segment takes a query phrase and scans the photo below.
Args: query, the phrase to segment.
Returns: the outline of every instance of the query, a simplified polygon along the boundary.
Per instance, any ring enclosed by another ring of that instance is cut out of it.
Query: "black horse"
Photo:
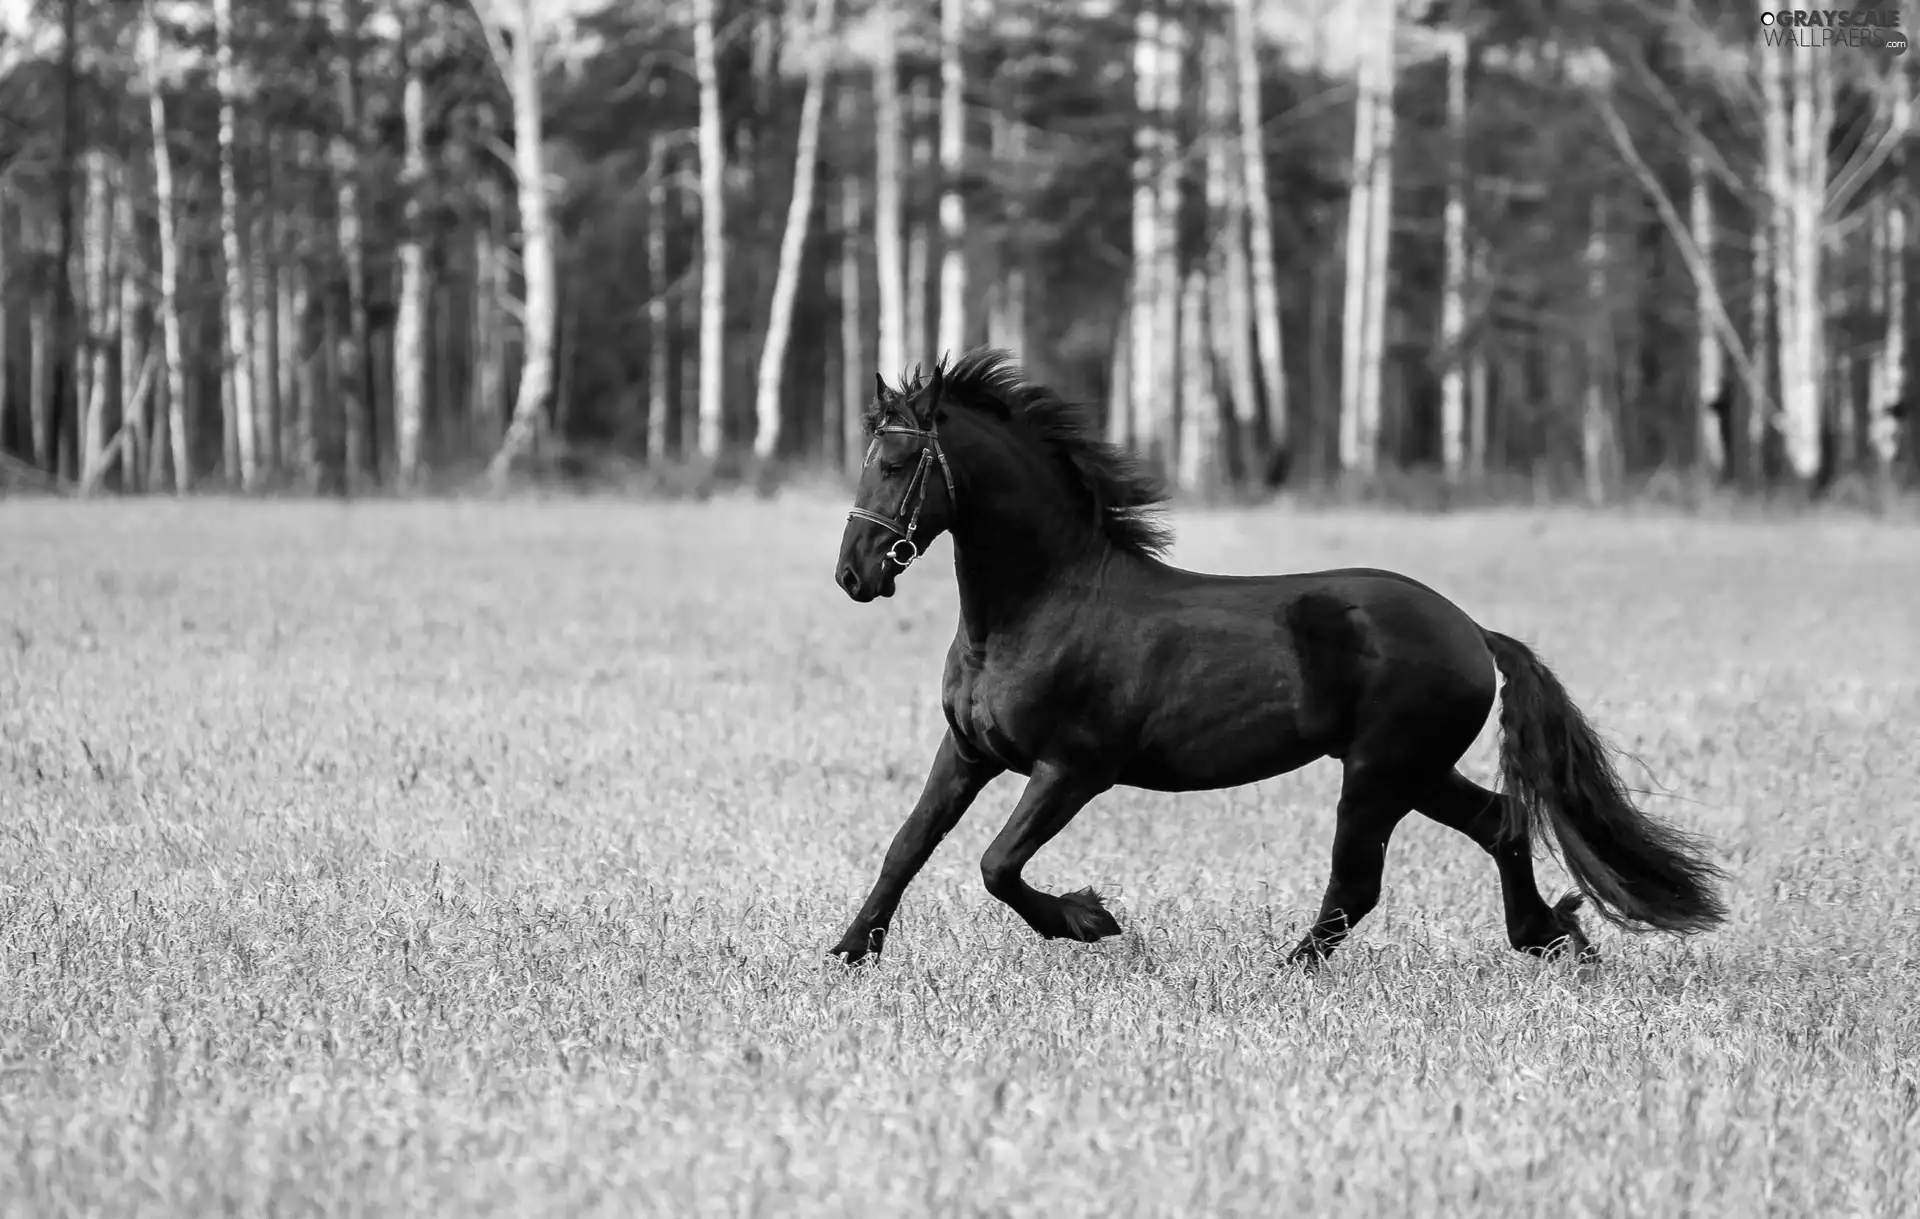
[[[1330,755],[1344,765],[1329,881],[1316,920],[1289,959],[1314,966],[1377,904],[1388,839],[1412,809],[1466,835],[1492,856],[1500,874],[1509,942],[1524,953],[1594,955],[1576,915],[1580,892],[1548,905],[1535,886],[1531,845],[1549,827],[1580,890],[1613,923],[1690,934],[1726,919],[1713,883],[1722,876],[1697,840],[1634,807],[1602,743],[1550,670],[1522,643],[1483,628],[1440,594],[1405,576],[1370,568],[1244,578],[1188,572],[1161,561],[1171,536],[1151,510],[1166,497],[1159,481],[1100,438],[1084,410],[1029,382],[1008,354],[978,349],[892,390],[882,378],[864,421],[871,442],[840,552],[836,581],[857,602],[893,594],[896,578],[941,532],[953,535],[961,618],[944,667],[942,701],[947,727],[918,802],[890,845],[876,885],[832,953],[850,964],[880,950],[904,889],[987,783],[1007,770],[1029,777],[1013,814],[981,859],[985,887],[1044,937],[1095,941],[1120,929],[1092,889],[1053,896],[1023,882],[1024,865],[1092,799],[1117,784],[1173,793],[1249,784]],[[1495,699],[1496,671],[1504,677],[1500,795],[1478,786],[1454,768],[1484,724]]]

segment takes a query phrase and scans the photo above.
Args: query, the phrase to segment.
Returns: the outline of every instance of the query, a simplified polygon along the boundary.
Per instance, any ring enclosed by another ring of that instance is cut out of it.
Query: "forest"
[[[1749,4],[1314,0],[663,0],[27,0],[0,42],[0,489],[95,493],[418,493],[540,475],[675,489],[857,467],[859,412],[874,383],[984,342],[1016,352],[1037,379],[1095,406],[1111,438],[1158,465],[1184,497],[1256,496],[1282,485],[1613,501],[1788,492],[1884,503],[1920,479],[1910,412],[1911,57],[1882,43],[1897,13],[1775,41]]]

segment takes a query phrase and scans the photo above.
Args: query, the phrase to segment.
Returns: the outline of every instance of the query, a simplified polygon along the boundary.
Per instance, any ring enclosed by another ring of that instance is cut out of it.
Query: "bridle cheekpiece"
[[[950,506],[955,502],[955,488],[951,470],[934,430],[930,427],[923,429],[902,424],[877,426],[862,466],[871,465],[877,454],[880,436],[890,434],[916,437],[922,441],[919,461],[902,497],[899,509],[891,518],[856,506],[849,510],[849,520],[864,520],[881,526],[897,536],[885,555],[904,570],[922,553],[912,535],[917,531],[930,479],[930,467],[937,461],[947,488]]]

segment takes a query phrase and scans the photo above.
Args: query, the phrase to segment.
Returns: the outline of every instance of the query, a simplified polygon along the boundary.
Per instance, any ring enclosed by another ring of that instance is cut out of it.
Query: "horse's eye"
[[[884,461],[880,463],[880,471],[885,476],[891,477],[900,473],[904,468],[903,463],[892,461]]]

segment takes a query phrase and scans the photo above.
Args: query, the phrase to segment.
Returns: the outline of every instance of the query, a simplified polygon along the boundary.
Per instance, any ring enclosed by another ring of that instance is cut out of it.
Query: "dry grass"
[[[1235,572],[1381,563],[1431,580],[1488,625],[1535,641],[1598,722],[1648,763],[1656,808],[1716,837],[1735,876],[1732,926],[1692,942],[1602,934],[1608,964],[1591,978],[1505,949],[1493,870],[1467,842],[1416,818],[1397,835],[1382,908],[1317,980],[1278,966],[1324,883],[1336,774],[1329,762],[1253,788],[1181,798],[1113,792],[1035,860],[1035,884],[1111,888],[1127,933],[1097,946],[1041,942],[981,891],[975,862],[1012,803],[1014,780],[994,785],[909,894],[884,966],[851,977],[823,963],[914,795],[938,732],[937,677],[955,606],[944,544],[890,602],[854,607],[830,583],[841,506],[793,499],[676,506],[6,504],[0,517],[0,1211],[10,1214],[400,1213],[1262,1215],[1901,1215],[1920,1209],[1920,824],[1920,541],[1913,531],[1844,522],[1713,523],[1492,513],[1442,519],[1299,513],[1182,514],[1181,561]],[[1484,736],[1468,769],[1490,773]]]

